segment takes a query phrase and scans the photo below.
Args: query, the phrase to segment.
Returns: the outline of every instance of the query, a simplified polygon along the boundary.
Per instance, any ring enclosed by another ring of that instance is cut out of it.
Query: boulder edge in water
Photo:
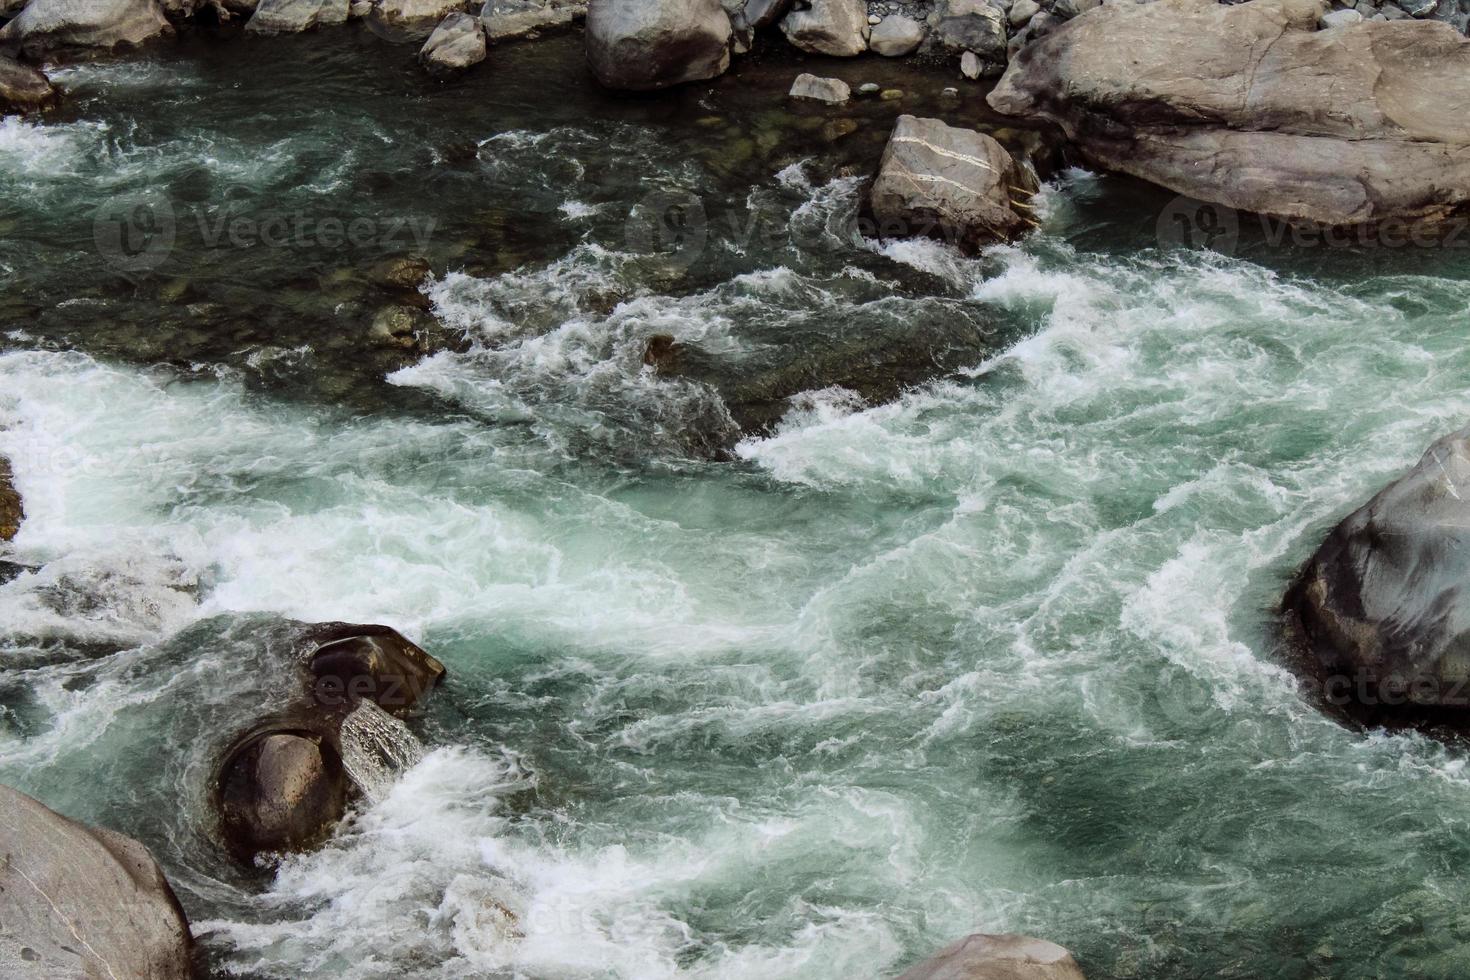
[[[58,814],[31,797],[0,784],[0,941],[0,976],[19,978],[108,977],[186,980],[192,975],[192,938],[184,911],[151,853],[138,841],[108,830],[91,828]]]
[[[661,0],[657,3],[622,0],[590,0],[586,22],[586,47],[588,62],[597,80],[607,88],[639,91],[660,89],[684,83],[717,77],[729,68],[733,27],[719,0]]]
[[[959,940],[902,974],[897,980],[1086,980],[1084,975],[1072,956],[1065,948],[1048,941],[1015,934],[973,934]]]

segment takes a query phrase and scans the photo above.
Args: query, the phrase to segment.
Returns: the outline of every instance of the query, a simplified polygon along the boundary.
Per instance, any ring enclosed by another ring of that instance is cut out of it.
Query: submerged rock
[[[387,716],[399,716],[415,708],[443,678],[445,670],[439,661],[392,629],[384,626],[331,623],[303,628],[297,642],[300,649],[296,695],[275,714],[260,721],[234,739],[223,752],[215,774],[215,798],[221,838],[232,855],[248,864],[261,854],[297,851],[312,847],[330,835],[357,789],[348,768],[350,741],[344,745],[344,727],[365,702]]]
[[[191,976],[192,939],[184,912],[150,852],[138,841],[107,830],[90,828],[54,812],[29,796],[0,784],[0,924],[0,975],[13,978],[147,978],[151,980],[184,980]]]
[[[349,16],[349,0],[260,0],[255,12],[246,26],[247,31],[266,34],[302,32],[316,27],[346,23]]]
[[[0,111],[32,112],[47,107],[56,101],[56,91],[46,76],[38,70],[0,54]]]
[[[24,518],[24,512],[22,498],[13,485],[13,474],[11,464],[7,458],[0,456],[0,541],[10,541],[15,537]]]
[[[138,46],[169,33],[172,28],[156,0],[30,0],[23,10],[0,30],[0,41],[18,43],[29,58],[41,58],[56,52],[74,49],[110,50],[119,47]]]
[[[600,83],[609,88],[631,90],[651,90],[716,77],[729,67],[732,24],[718,0],[662,0],[658,3],[626,2],[622,0],[592,0],[587,13],[586,46],[589,65]]]
[[[992,138],[973,130],[950,127],[939,121],[900,115],[885,151],[871,193],[871,208],[880,237],[934,236],[969,250],[990,242],[1007,240],[1026,228],[1027,220],[1017,212],[1017,198],[1028,194],[1022,187],[1030,183],[1007,150]]]
[[[796,78],[789,93],[790,97],[813,100],[835,104],[847,102],[851,97],[851,90],[848,84],[838,79],[823,78],[804,72]]]
[[[1049,941],[1012,934],[990,935],[974,934],[951,944],[934,957],[919,964],[902,974],[897,980],[1085,980],[1084,975],[1067,949]]]
[[[436,28],[426,42],[419,55],[420,60],[433,75],[448,76],[464,71],[485,60],[487,51],[486,36],[480,20],[466,13],[452,13]]]
[[[866,5],[862,0],[812,0],[810,8],[792,11],[781,22],[781,29],[791,44],[804,51],[841,57],[853,57],[867,50],[871,27],[869,23]]]
[[[1293,643],[1305,669],[1320,681],[1326,702],[1373,723],[1470,720],[1470,478],[1470,428],[1436,441],[1417,465],[1336,526],[1305,566],[1285,598],[1285,608]]]
[[[1327,31],[1315,30],[1324,6],[1314,0],[1259,0],[1228,7],[1204,0],[1165,0],[1151,5],[1106,4],[1077,17],[1019,51],[988,101],[1002,113],[1055,120],[1092,164],[1136,176],[1199,199],[1316,226],[1376,226],[1387,221],[1439,222],[1464,208],[1470,199],[1470,120],[1460,108],[1470,103],[1470,41],[1441,22],[1368,21]]]

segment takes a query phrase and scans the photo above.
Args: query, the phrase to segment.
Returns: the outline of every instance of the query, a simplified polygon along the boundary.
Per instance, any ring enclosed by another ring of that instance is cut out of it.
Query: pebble
[[[903,89],[885,89],[880,92],[880,99],[884,101],[894,101],[902,99],[905,94]]]
[[[882,17],[876,14],[870,14],[868,17],[868,21],[869,25],[875,26],[881,23],[883,19]]]
[[[879,94],[881,90],[881,86],[876,83],[868,82],[860,85],[856,90],[859,95],[866,96],[870,96]]]

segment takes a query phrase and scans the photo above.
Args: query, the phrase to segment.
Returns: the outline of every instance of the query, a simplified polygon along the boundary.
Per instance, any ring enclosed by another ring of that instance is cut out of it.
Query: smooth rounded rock
[[[886,18],[870,32],[869,46],[872,51],[886,57],[901,57],[911,54],[920,47],[926,36],[926,30],[923,24],[911,18],[900,15],[892,15]]]
[[[719,76],[729,67],[732,24],[718,0],[662,0],[658,3],[627,2],[623,0],[591,0],[586,22],[586,48],[589,65],[599,82],[610,89],[654,90]]]
[[[293,852],[308,849],[327,837],[344,814],[350,786],[337,751],[321,734],[297,730],[272,731],[268,728],[252,733],[228,753],[218,776],[218,804],[221,832],[230,851],[245,861],[260,854]]]
[[[934,957],[915,966],[901,975],[897,980],[1086,980],[1084,975],[1072,956],[1065,948],[1049,941],[1013,934],[990,935],[974,934],[951,944]]]
[[[791,44],[804,51],[838,57],[853,57],[866,51],[871,28],[867,19],[866,4],[861,0],[813,0],[808,9],[794,10],[781,21],[781,29]]]

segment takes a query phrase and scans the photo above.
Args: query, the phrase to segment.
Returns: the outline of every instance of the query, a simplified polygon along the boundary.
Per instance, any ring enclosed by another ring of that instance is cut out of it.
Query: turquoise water
[[[73,68],[62,79],[82,94],[69,119],[0,125],[0,280],[5,289],[0,451],[12,458],[29,517],[9,557],[34,568],[0,586],[0,777],[66,812],[138,835],[161,857],[222,977],[885,977],[967,931],[1025,931],[1065,944],[1095,978],[1464,977],[1470,969],[1465,861],[1470,785],[1462,751],[1418,736],[1354,733],[1321,716],[1278,661],[1274,607],[1288,577],[1333,523],[1470,414],[1470,275],[1457,254],[1274,248],[1247,231],[1234,255],[1157,246],[1153,230],[1168,197],[1123,181],[1065,170],[1050,181],[1037,234],[970,259],[928,242],[873,246],[850,233],[860,179],[896,107],[867,109],[858,133],[829,143],[817,126],[755,118],[795,68],[773,55],[749,78],[656,100],[603,100],[568,66],[574,45],[552,41],[445,93],[419,80],[398,49],[361,37],[328,56],[301,44],[192,50],[178,60]],[[204,797],[212,748],[270,703],[281,618],[388,622],[427,646],[451,672],[415,729],[431,753],[320,851],[253,873],[232,867],[210,840]],[[377,297],[357,272],[394,248],[183,248],[159,271],[124,277],[97,260],[92,214],[118,192],[165,194],[182,213],[223,199],[320,215],[393,214],[436,220],[426,299],[465,342],[433,356],[381,353],[362,339]],[[880,405],[829,387],[796,398],[773,431],[742,437],[720,461],[703,450],[731,432],[719,391],[641,369],[649,334],[669,332],[733,376],[841,350],[891,349],[916,336],[954,355],[931,379]],[[628,240],[626,215],[651,190],[695,190],[711,214],[767,212],[787,234],[758,249],[719,235],[685,268]],[[438,164],[425,145],[475,144]]]

